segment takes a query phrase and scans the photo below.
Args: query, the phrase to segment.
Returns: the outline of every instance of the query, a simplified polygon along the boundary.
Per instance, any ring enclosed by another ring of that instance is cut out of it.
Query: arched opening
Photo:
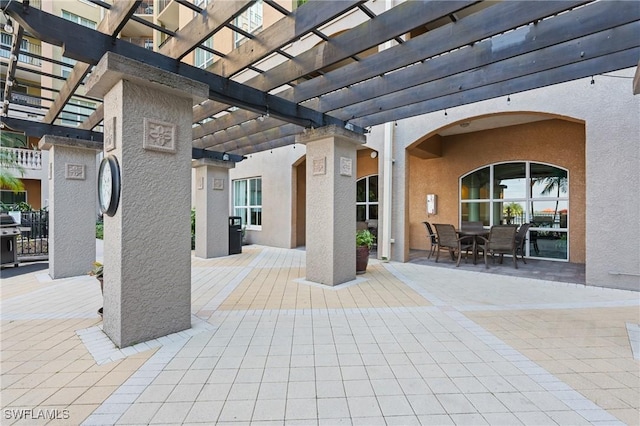
[[[410,250],[429,250],[423,222],[459,224],[463,220],[482,220],[485,226],[516,221],[532,221],[533,238],[538,237],[537,254],[529,238],[528,256],[532,257],[584,263],[586,254],[586,188],[585,127],[583,122],[571,118],[539,113],[520,112],[487,116],[467,117],[425,135],[407,148],[407,196],[408,220],[406,245],[407,255]],[[429,214],[426,204],[427,194],[437,195],[437,210]]]

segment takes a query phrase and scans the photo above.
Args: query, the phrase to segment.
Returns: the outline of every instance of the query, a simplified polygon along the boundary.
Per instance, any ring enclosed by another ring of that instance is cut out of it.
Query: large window
[[[242,218],[242,224],[247,226],[250,229],[261,229],[262,223],[262,178],[250,178],[250,179],[233,180],[233,207],[234,215]]]
[[[84,18],[80,16],[64,10],[62,12],[62,17],[65,19],[76,23],[93,29],[96,29],[97,25],[98,24],[94,21]]]
[[[363,222],[367,222],[378,219],[378,175],[371,175],[357,181],[356,207],[357,217],[356,221]]]
[[[567,170],[550,165],[530,162],[511,162],[490,165],[474,171],[460,178],[460,221],[480,221],[487,227],[498,224],[516,224],[531,223],[526,250],[526,256],[553,259],[568,260],[569,200],[569,183]]]
[[[259,0],[251,6],[234,20],[234,25],[244,31],[244,32],[252,34],[258,32],[262,29],[263,19],[262,21],[263,11],[263,5],[262,0]],[[234,44],[236,47],[243,43],[246,39],[244,35],[234,31]]]

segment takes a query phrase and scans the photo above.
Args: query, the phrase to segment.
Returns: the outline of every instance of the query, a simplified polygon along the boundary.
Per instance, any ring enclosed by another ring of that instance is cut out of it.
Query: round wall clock
[[[101,212],[109,216],[114,216],[117,210],[119,202],[121,185],[120,178],[120,171],[118,161],[112,154],[103,159],[100,165],[98,173],[98,195]]]

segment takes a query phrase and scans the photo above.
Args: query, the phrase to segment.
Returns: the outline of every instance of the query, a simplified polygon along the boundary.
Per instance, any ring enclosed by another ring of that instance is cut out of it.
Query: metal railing
[[[27,261],[35,258],[40,259],[44,259],[48,258],[48,211],[44,210],[37,211],[21,212],[21,222],[20,226],[21,234],[17,240],[17,254],[20,261]]]
[[[41,56],[41,46],[37,44],[33,43],[26,39],[23,39],[20,49],[23,52],[30,53],[36,55]],[[23,63],[32,65],[37,66],[41,66],[41,60],[37,58],[32,57],[26,54],[22,53],[18,55],[18,61]],[[0,57],[10,58],[11,54],[11,46],[6,44],[2,43],[0,51]]]
[[[32,170],[42,170],[42,152],[39,150],[33,150],[29,149],[17,148],[1,147],[0,149],[3,153],[7,153],[8,157],[12,159],[18,167],[25,169]]]

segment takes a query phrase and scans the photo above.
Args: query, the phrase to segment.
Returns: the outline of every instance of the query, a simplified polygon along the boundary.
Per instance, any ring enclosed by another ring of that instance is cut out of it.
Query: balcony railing
[[[0,151],[8,153],[8,155],[15,163],[19,167],[30,170],[42,170],[42,153],[38,150],[34,150],[18,148],[0,147]]]
[[[41,106],[41,99],[28,95],[21,93],[12,92],[11,96],[11,100],[16,103],[24,105],[37,106],[37,107]]]
[[[41,46],[33,43],[23,38],[21,46],[21,51],[32,54],[36,55],[41,56]],[[41,60],[22,53],[18,55],[18,61],[24,63],[36,66],[41,66]],[[0,57],[9,58],[11,55],[11,46],[4,43],[6,37],[3,37],[3,41],[0,47]]]

